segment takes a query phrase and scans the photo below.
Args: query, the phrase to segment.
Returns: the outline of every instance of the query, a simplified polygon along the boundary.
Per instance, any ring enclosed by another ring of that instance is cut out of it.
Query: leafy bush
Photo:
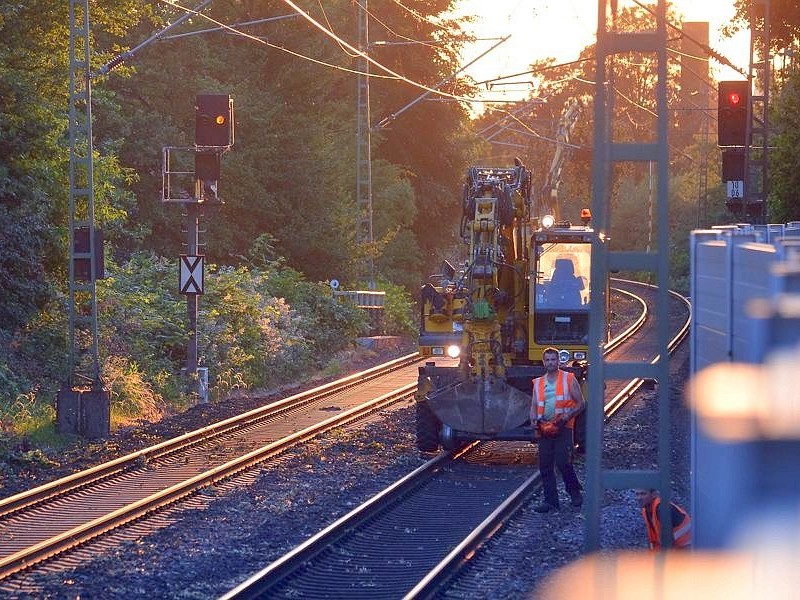
[[[279,259],[257,268],[206,265],[205,294],[198,297],[198,363],[209,368],[211,398],[220,400],[235,390],[272,387],[301,379],[325,366],[336,352],[353,346],[355,338],[366,330],[365,314],[356,308],[336,302],[326,284],[306,281],[303,274],[285,267]],[[175,261],[140,251],[119,264],[107,258],[106,267],[107,278],[97,283],[100,357],[103,381],[110,391],[112,426],[118,426],[138,419],[157,420],[167,411],[184,409],[191,400],[185,393],[185,380],[181,377],[189,336],[185,298],[178,293]],[[65,298],[60,298],[14,335],[4,332],[8,353],[0,356],[0,413],[6,428],[16,432],[52,429],[54,413],[52,402],[67,370]],[[402,298],[401,290],[393,288],[391,298]],[[401,317],[393,317],[392,323],[402,323]],[[400,299],[389,306],[402,306]]]
[[[346,303],[339,302],[334,298],[328,285],[324,283],[314,283],[306,281],[303,274],[290,268],[282,268],[278,267],[268,273],[267,288],[273,296],[284,299],[303,316],[300,324],[304,337],[310,342],[312,352],[318,357],[323,358],[351,345],[355,338],[366,333],[368,329],[366,317],[362,311]]]
[[[384,303],[383,332],[388,335],[398,335],[403,336],[415,334],[419,326],[416,320],[416,303],[405,288],[382,280],[378,285],[379,289],[384,290],[386,294]]]
[[[144,252],[133,254],[121,267],[108,260],[106,266],[107,278],[97,284],[101,353],[107,356],[128,356],[148,374],[175,370],[175,365],[184,360],[188,337],[186,322],[187,314],[184,299],[177,291],[177,266],[174,261],[149,253]]]

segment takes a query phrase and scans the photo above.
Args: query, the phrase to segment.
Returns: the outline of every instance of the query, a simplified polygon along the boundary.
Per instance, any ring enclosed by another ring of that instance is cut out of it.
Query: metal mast
[[[60,433],[81,435],[92,438],[105,437],[110,431],[110,396],[101,379],[96,288],[97,279],[103,277],[102,232],[95,227],[91,101],[91,76],[89,19],[88,0],[70,0],[69,163],[69,231],[68,373],[57,397],[57,425]]]
[[[669,296],[669,227],[658,225],[655,250],[612,251],[598,238],[594,239],[591,273],[593,295],[590,312],[589,385],[586,468],[586,497],[585,551],[594,551],[600,547],[600,511],[605,489],[651,488],[659,490],[661,495],[662,540],[672,539],[669,514],[670,492],[670,400],[668,332]],[[648,162],[655,166],[657,179],[655,210],[658,224],[668,224],[668,113],[666,89],[667,67],[666,0],[658,0],[655,30],[622,32],[616,30],[617,2],[612,1],[611,15],[607,15],[607,0],[598,0],[597,60],[595,85],[593,187],[592,215],[596,230],[607,236],[610,231],[612,176],[616,162]],[[606,379],[616,380],[646,378],[658,381],[658,447],[657,468],[649,470],[611,470],[602,468],[603,413],[604,383]],[[655,317],[657,321],[658,357],[653,363],[606,361],[603,351],[606,322],[604,292],[597,296],[597,290],[604,290],[608,274],[615,271],[638,271],[656,274],[657,289]],[[652,141],[615,142],[611,123],[613,116],[614,79],[613,62],[616,54],[648,53],[654,56],[657,69],[656,98],[656,131]]]
[[[90,383],[94,387],[100,386],[100,372],[96,291],[97,265],[94,259],[97,255],[94,205],[90,46],[88,0],[70,0],[70,44],[69,137],[70,141],[69,160],[69,242],[70,246],[69,277],[69,365],[68,386]],[[76,273],[76,265],[88,264],[88,273]],[[76,237],[88,238],[88,244],[76,244]]]
[[[370,62],[362,56],[358,61],[360,74],[357,79],[357,121],[356,144],[357,173],[356,192],[357,227],[356,234],[356,242],[360,249],[367,251],[369,289],[375,289],[373,247],[373,218],[371,156],[371,144],[369,83]],[[359,50],[365,54],[369,52],[369,37],[367,8],[368,0],[358,0],[358,36]]]

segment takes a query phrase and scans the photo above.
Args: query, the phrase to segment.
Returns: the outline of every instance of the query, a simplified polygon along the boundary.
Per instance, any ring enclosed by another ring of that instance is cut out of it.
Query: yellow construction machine
[[[421,290],[419,352],[429,360],[420,369],[416,408],[417,448],[434,452],[441,444],[446,450],[473,439],[531,440],[535,438],[529,423],[532,379],[543,374],[542,353],[546,347],[557,347],[562,368],[574,371],[582,383],[586,378],[589,326],[591,249],[595,234],[588,209],[580,210],[580,225],[559,219],[557,196],[565,144],[577,112],[574,103],[567,106],[559,126],[559,147],[538,200],[532,198],[531,172],[517,159],[511,168],[469,167],[464,185],[461,236],[467,247],[467,258],[462,267],[444,261],[441,273],[432,276]],[[584,443],[585,425],[580,417],[575,438],[579,445]]]

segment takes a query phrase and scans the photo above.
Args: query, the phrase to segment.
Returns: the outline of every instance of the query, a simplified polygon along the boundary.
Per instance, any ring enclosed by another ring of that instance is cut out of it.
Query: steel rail
[[[643,326],[648,316],[648,308],[645,301],[630,291],[619,288],[612,288],[613,291],[628,296],[639,303],[642,309],[638,318],[627,328],[621,332],[611,340],[604,345],[605,353],[609,353],[617,348],[621,345]],[[629,283],[638,283],[636,282],[626,282]],[[625,280],[616,280],[619,281],[627,281]]]
[[[394,403],[413,397],[416,387],[415,382],[402,387],[283,438],[207,471],[98,518],[40,542],[0,560],[0,579],[90,540],[95,537],[141,517],[148,513],[172,503],[222,479],[227,478],[259,462],[281,453],[291,446],[308,440],[324,432],[361,418]]]
[[[272,585],[298,569],[303,564],[312,559],[325,549],[384,510],[387,505],[393,503],[400,497],[419,485],[432,475],[445,467],[479,443],[474,442],[463,448],[440,454],[389,486],[365,502],[341,517],[239,585],[222,596],[219,600],[257,598]]]
[[[643,378],[637,378],[630,381],[621,392],[617,393],[611,400],[604,405],[604,412],[606,420],[610,419],[625,403],[629,398],[645,384],[647,380]],[[688,316],[684,324],[673,337],[669,342],[667,347],[670,354],[674,351],[677,346],[684,340],[689,330],[691,319],[691,302],[685,297],[672,290],[668,290],[671,295],[683,304],[687,308]],[[628,281],[628,283],[639,285],[653,289],[657,289],[657,286],[641,282]],[[661,358],[657,356],[650,361],[650,364],[654,364]]]
[[[504,523],[516,513],[530,496],[538,490],[541,485],[541,477],[540,472],[536,471],[484,520],[416,585],[403,598],[408,599],[428,596],[432,594],[432,590],[440,589],[443,584],[465,564],[478,548],[503,527]]]
[[[420,359],[417,352],[383,364],[293,395],[233,417],[198,429],[74,474],[0,500],[0,518],[4,518],[17,511],[95,483],[122,472],[145,461],[161,458],[178,451],[213,439],[254,423],[271,418],[302,405],[342,391],[411,364]]]

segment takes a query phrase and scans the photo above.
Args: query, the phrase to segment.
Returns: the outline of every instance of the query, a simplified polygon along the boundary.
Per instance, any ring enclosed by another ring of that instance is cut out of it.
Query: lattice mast
[[[70,21],[69,164],[69,361],[67,379],[69,386],[90,382],[94,388],[99,386],[101,375],[99,357],[96,285],[98,266],[94,258],[99,250],[95,226],[91,100],[91,74],[88,0],[70,0]],[[76,273],[76,265],[88,265],[88,273]],[[77,237],[89,242],[76,248]]]

